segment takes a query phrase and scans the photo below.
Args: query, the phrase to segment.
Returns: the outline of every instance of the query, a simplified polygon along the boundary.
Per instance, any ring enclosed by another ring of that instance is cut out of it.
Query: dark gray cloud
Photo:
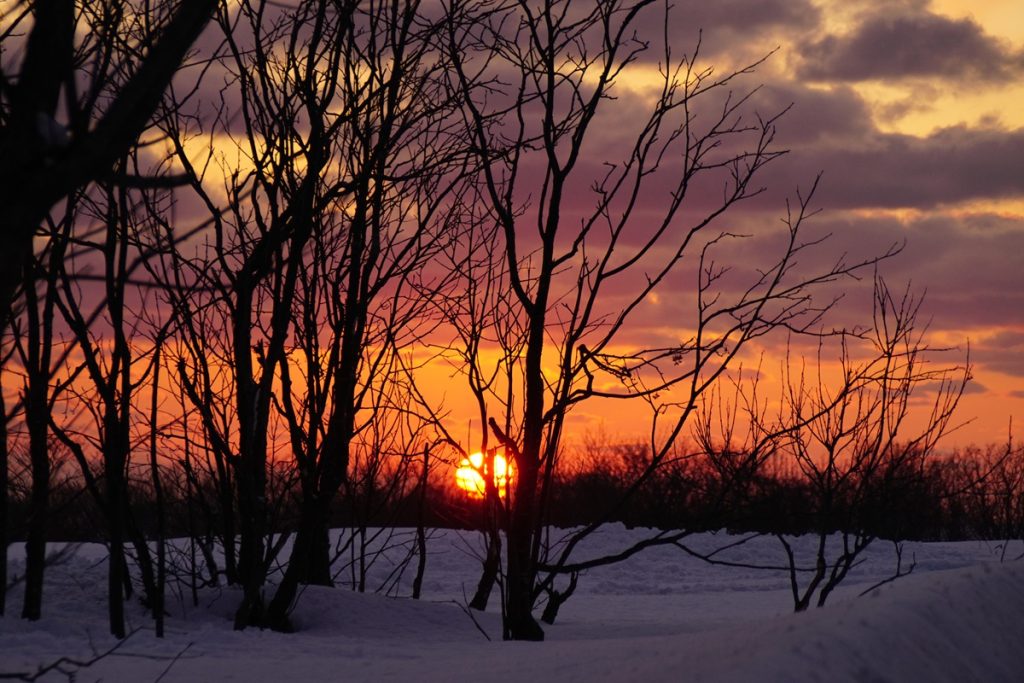
[[[982,339],[978,344],[972,344],[972,360],[977,363],[991,370],[1017,377],[1024,377],[1024,330],[1004,330],[990,337]]]
[[[793,153],[775,166],[772,182],[788,188],[804,184],[818,172],[825,172],[818,197],[820,204],[832,208],[931,208],[979,199],[1002,199],[1024,196],[1024,129],[979,128],[960,125],[937,130],[924,137],[870,131],[858,139],[793,145]],[[791,135],[804,136],[798,127]],[[826,118],[821,125],[828,126]]]
[[[934,400],[934,395],[940,391],[949,391],[949,385],[938,382],[925,382],[914,387],[915,395],[920,402],[928,402]],[[965,385],[963,395],[977,395],[989,393],[989,388],[975,380],[971,380]]]
[[[1010,129],[991,119],[941,128],[922,136],[881,131],[876,124],[871,106],[849,86],[839,85],[826,88],[811,87],[795,81],[774,80],[765,84],[751,101],[751,109],[770,114],[792,104],[791,109],[777,123],[777,146],[791,151],[786,157],[772,164],[761,181],[788,194],[796,187],[806,187],[819,172],[824,174],[817,199],[817,205],[829,208],[915,208],[928,209],[982,199],[1024,198],[1024,128]]]
[[[830,209],[911,208],[930,210],[981,200],[1024,199],[1024,128],[1012,129],[958,126],[941,129],[922,137],[878,131],[856,99],[845,94],[833,99],[828,94],[812,93],[807,101],[798,97],[792,112],[780,121],[776,148],[790,151],[764,168],[751,187],[766,187],[771,191],[736,208],[743,210],[781,210],[784,198],[799,188],[806,190],[820,172],[822,177],[814,205]],[[654,207],[665,201],[679,175],[675,159],[669,155],[657,173],[649,177],[641,200]],[[720,169],[691,184],[691,208],[706,208],[720,199],[721,189],[729,180]],[[738,136],[716,150],[714,159],[725,158],[745,144],[749,150],[755,141],[749,136]],[[619,141],[619,133],[595,133],[595,140]],[[579,192],[579,201],[591,202],[586,192]],[[593,176],[602,170],[595,155]],[[597,144],[594,148],[604,151],[613,147]]]
[[[799,83],[778,80],[764,84],[752,99],[752,107],[764,115],[790,108],[777,125],[779,141],[781,145],[794,148],[800,154],[799,148],[807,145],[846,140],[859,141],[875,133],[871,109],[865,100],[850,87],[838,86],[826,90],[809,88]]]
[[[801,37],[813,31],[821,23],[821,10],[808,0],[677,0],[671,4],[667,25],[663,7],[658,5],[646,9],[637,16],[633,26],[638,36],[651,42],[650,49],[640,55],[640,59],[649,62],[664,61],[663,36],[667,36],[674,60],[692,53],[700,38],[701,55],[738,61],[754,61],[794,37]]]
[[[806,79],[824,81],[855,81],[925,77],[940,77],[987,83],[1005,82],[1019,77],[1024,71],[1024,52],[989,34],[977,23],[969,19],[954,19],[922,11],[901,16],[875,16],[868,18],[849,33],[825,36],[802,47],[798,75]],[[879,4],[880,11],[887,11],[889,7]]]
[[[672,15],[676,22],[704,28],[710,30],[729,30],[743,32],[754,30],[785,28],[806,28],[817,26],[821,19],[821,10],[815,5],[807,0],[718,0],[714,3],[703,0],[679,0],[673,4]]]
[[[794,277],[821,272],[840,259],[850,264],[884,253],[893,244],[906,244],[898,255],[879,264],[878,271],[893,292],[901,294],[908,285],[913,296],[924,297],[918,322],[936,332],[955,330],[960,338],[951,340],[965,348],[968,340],[988,345],[994,329],[1024,329],[1024,273],[1020,266],[1020,254],[1024,252],[1024,219],[1012,219],[986,214],[958,216],[938,214],[923,218],[901,220],[893,216],[867,216],[849,212],[826,210],[805,225],[804,241],[828,238],[818,246],[802,253],[793,272]],[[741,270],[763,263],[780,249],[781,232],[772,213],[750,213],[728,218],[732,230],[753,235],[752,239],[730,241],[720,255],[722,261],[734,264]],[[861,280],[843,279],[821,288],[817,294],[819,304],[841,296],[841,303],[828,315],[826,326],[848,329],[870,325],[872,313],[872,268],[860,272]],[[682,288],[691,284],[680,279]]]
[[[916,220],[902,221],[891,218],[838,217],[834,220],[824,219],[818,229],[831,231],[838,250],[855,255],[878,251],[895,241],[906,241],[901,254],[880,266],[880,272],[897,291],[909,284],[911,289],[924,297],[920,322],[930,321],[932,330],[977,330],[982,334],[993,328],[1024,324],[1024,274],[1020,269],[1019,255],[1024,249],[1024,221],[1001,221],[998,227],[984,227],[989,223],[984,216],[953,217],[940,215]]]
[[[850,87],[813,88],[797,82],[776,79],[765,83],[745,107],[742,123],[755,123],[755,113],[767,118],[792,105],[791,109],[776,123],[776,150],[788,149],[791,153],[767,166],[756,183],[789,195],[798,187],[807,188],[818,173],[824,173],[816,205],[833,209],[860,208],[908,208],[931,209],[979,200],[1024,197],[1024,128],[1009,129],[991,120],[969,125],[948,126],[920,136],[886,132],[877,127],[870,105]],[[632,139],[647,114],[647,106],[624,91],[625,96],[609,104],[595,121],[589,147],[580,167],[590,164],[590,179],[604,173],[603,162],[615,162],[627,157]],[[654,206],[663,201],[678,175],[679,144],[675,151],[666,156],[658,173],[648,178],[644,202]],[[694,130],[706,130],[721,107],[722,91],[690,104]],[[708,172],[705,185],[694,183],[692,199],[700,206],[715,201],[726,178]],[[755,144],[757,138],[748,134],[720,138],[713,155],[717,161]],[[762,210],[783,205],[778,192],[773,192],[745,205],[749,209]],[[738,81],[733,94],[738,97],[756,86],[756,76]],[[583,187],[575,197],[585,204],[593,199]]]

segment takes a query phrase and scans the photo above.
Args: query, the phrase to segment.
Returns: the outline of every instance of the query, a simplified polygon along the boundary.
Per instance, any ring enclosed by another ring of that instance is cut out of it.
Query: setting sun
[[[487,470],[484,455],[479,451],[461,460],[460,465],[455,474],[457,486],[474,498],[482,498],[485,494],[485,477]],[[506,489],[511,477],[511,469],[507,460],[502,454],[496,453],[493,459],[493,478],[494,484],[500,496],[504,497]]]

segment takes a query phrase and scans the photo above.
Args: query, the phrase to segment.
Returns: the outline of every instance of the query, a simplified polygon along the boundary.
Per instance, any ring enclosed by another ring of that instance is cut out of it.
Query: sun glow
[[[483,498],[486,492],[485,477],[489,468],[489,464],[482,453],[477,452],[461,460],[460,465],[455,474],[457,486],[471,497],[476,498]],[[493,481],[499,495],[503,498],[513,475],[511,466],[503,455],[495,452],[493,459]]]

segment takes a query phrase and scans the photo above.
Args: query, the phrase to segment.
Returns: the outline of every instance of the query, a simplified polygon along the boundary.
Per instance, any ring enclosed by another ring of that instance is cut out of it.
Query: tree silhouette
[[[702,64],[699,40],[692,54],[676,57],[668,44],[645,74],[656,79],[649,107],[630,133],[617,129],[614,147],[600,151],[599,132],[617,106],[613,89],[641,67],[649,44],[634,32],[640,15],[654,10],[654,0],[532,3],[525,0],[505,3],[454,3],[448,47],[453,65],[452,87],[461,92],[466,128],[482,166],[477,178],[483,208],[472,221],[485,232],[495,225],[504,263],[496,273],[512,293],[493,316],[522,327],[522,350],[503,347],[500,334],[490,333],[501,358],[511,358],[510,382],[486,390],[493,406],[488,423],[500,447],[514,460],[516,475],[505,526],[508,542],[504,626],[506,639],[541,639],[544,634],[531,613],[535,601],[551,580],[538,584],[539,568],[570,574],[578,567],[569,559],[581,540],[601,526],[602,518],[570,537],[550,561],[546,560],[545,510],[571,411],[589,400],[632,401],[650,408],[652,460],[625,494],[628,499],[661,465],[701,399],[749,341],[779,329],[807,330],[816,325],[832,301],[815,302],[810,295],[816,287],[843,278],[871,262],[838,262],[815,273],[798,273],[797,260],[819,245],[801,232],[813,191],[802,197],[787,221],[788,231],[760,265],[735,263],[728,250],[743,237],[719,226],[722,214],[763,191],[757,180],[763,168],[784,153],[773,144],[778,111],[763,117],[751,111],[750,92],[735,91],[760,62],[720,74]],[[634,321],[656,295],[688,303],[693,313],[676,324],[690,332],[676,344],[651,348],[624,341]],[[462,314],[451,346],[464,355],[474,316]],[[692,289],[679,291],[678,276],[692,277]],[[494,370],[470,372],[489,378]]]
[[[873,325],[868,337],[870,355],[866,361],[857,361],[854,342],[843,336],[840,357],[841,377],[836,384],[823,375],[821,367],[807,379],[799,364],[787,362],[781,422],[788,426],[774,457],[793,460],[811,491],[810,508],[804,512],[815,539],[813,570],[802,583],[797,572],[799,561],[790,541],[776,533],[789,562],[791,587],[796,611],[806,610],[813,601],[821,607],[835,588],[844,580],[863,552],[881,535],[895,542],[902,540],[900,502],[911,493],[912,484],[925,481],[925,467],[934,456],[938,442],[951,428],[953,414],[970,378],[970,365],[934,367],[935,350],[928,348],[917,319],[921,302],[908,292],[896,297],[880,278],[875,284]],[[935,390],[923,425],[912,425],[912,402],[922,389],[930,386]]]
[[[22,56],[18,64],[4,63],[0,81],[0,204],[5,207],[1,229],[10,246],[0,254],[0,320],[7,321],[14,294],[22,279],[22,266],[32,251],[32,238],[54,205],[99,178],[113,176],[115,163],[127,153],[148,125],[167,87],[218,5],[217,0],[173,3],[160,12],[137,8],[123,0],[109,0],[99,3],[79,3],[68,0],[37,0],[7,9],[15,16],[5,30],[4,41],[27,31],[23,50],[4,53]],[[125,32],[138,41],[129,51],[121,41]],[[84,23],[90,31],[75,31]]]

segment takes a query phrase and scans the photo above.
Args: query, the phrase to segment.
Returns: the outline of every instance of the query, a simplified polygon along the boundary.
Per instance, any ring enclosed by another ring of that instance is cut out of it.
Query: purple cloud
[[[972,347],[972,360],[994,371],[1018,377],[1024,377],[1024,330],[1005,330],[982,340]]]
[[[819,171],[825,171],[818,199],[821,205],[833,208],[907,207],[930,208],[977,199],[1000,199],[1024,196],[1024,129],[1009,130],[956,126],[938,130],[924,137],[884,133],[874,130],[860,138],[794,146],[794,153],[778,164],[774,170],[773,184],[784,188],[804,184]]]
[[[1024,52],[989,34],[977,23],[969,19],[953,19],[926,12],[901,16],[877,16],[869,18],[849,33],[826,36],[803,47],[798,75],[806,79],[824,81],[855,81],[925,77],[961,79],[990,84],[1011,81],[1024,73]]]

